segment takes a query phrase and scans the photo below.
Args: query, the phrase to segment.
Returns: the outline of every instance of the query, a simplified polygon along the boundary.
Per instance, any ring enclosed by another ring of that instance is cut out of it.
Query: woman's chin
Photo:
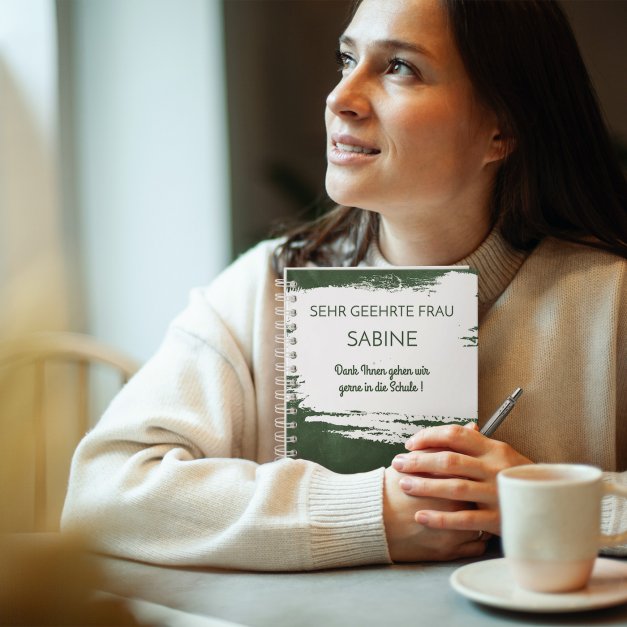
[[[329,198],[338,205],[363,208],[363,200],[364,202],[363,194],[359,194],[354,191],[350,190],[347,186],[338,184],[334,185],[327,177],[326,191]]]

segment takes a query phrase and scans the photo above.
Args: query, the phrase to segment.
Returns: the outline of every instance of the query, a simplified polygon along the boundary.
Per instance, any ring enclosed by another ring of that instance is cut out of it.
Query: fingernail
[[[397,470],[401,470],[404,468],[405,464],[406,458],[401,455],[395,457],[392,461],[392,466]]]
[[[416,440],[413,436],[406,441],[405,448],[407,449],[411,449],[411,447],[415,444]]]
[[[427,514],[423,512],[418,512],[416,516],[416,521],[421,524],[427,524],[429,520],[429,518]]]
[[[409,490],[413,487],[413,482],[410,478],[406,477],[400,480],[399,484],[402,490]]]

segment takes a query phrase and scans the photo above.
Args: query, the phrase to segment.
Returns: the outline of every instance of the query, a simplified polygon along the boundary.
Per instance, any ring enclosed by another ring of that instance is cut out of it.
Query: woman
[[[616,164],[575,42],[559,7],[544,1],[362,0],[341,40],[338,55],[342,77],[327,101],[328,157],[327,190],[339,207],[315,224],[306,225],[280,241],[264,242],[241,258],[205,289],[195,291],[188,309],[173,323],[160,350],[121,393],[75,455],[63,521],[64,527],[88,531],[100,550],[146,561],[269,570],[308,569],[382,562],[451,559],[482,554],[488,536],[500,532],[494,477],[500,469],[532,461],[592,462],[611,472],[627,469],[627,220],[625,182]],[[389,468],[352,475],[336,475],[306,460],[272,460],[274,444],[274,277],[282,265],[437,265],[461,263],[476,267],[480,277],[480,422],[516,385],[525,388],[525,397],[493,441],[466,427],[440,427],[419,431]],[[606,532],[622,527],[617,503],[610,502],[603,516]]]

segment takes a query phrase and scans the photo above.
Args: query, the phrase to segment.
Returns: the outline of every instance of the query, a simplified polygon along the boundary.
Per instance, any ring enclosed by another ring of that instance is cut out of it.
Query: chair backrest
[[[0,515],[0,531],[7,527],[9,531],[42,531],[58,528],[58,517],[64,496],[71,453],[93,422],[90,412],[98,385],[93,373],[96,367],[110,369],[117,373],[116,390],[124,385],[139,367],[131,358],[87,335],[62,332],[44,332],[0,343],[0,509],[7,512],[7,516]],[[49,480],[51,473],[61,478],[62,488],[51,495]],[[25,518],[31,518],[32,528],[25,528]],[[49,459],[59,455],[66,459]],[[20,509],[30,511],[26,516]],[[27,494],[32,487],[32,498]]]

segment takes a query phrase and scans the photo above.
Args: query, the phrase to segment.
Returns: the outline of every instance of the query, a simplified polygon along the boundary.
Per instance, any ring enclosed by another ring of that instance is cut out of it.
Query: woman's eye
[[[338,50],[336,53],[336,62],[339,67],[339,71],[344,71],[349,69],[353,67],[355,62],[354,61],[350,54]]]
[[[388,69],[389,73],[401,76],[415,76],[416,72],[405,62],[399,59],[395,58],[389,61]]]

